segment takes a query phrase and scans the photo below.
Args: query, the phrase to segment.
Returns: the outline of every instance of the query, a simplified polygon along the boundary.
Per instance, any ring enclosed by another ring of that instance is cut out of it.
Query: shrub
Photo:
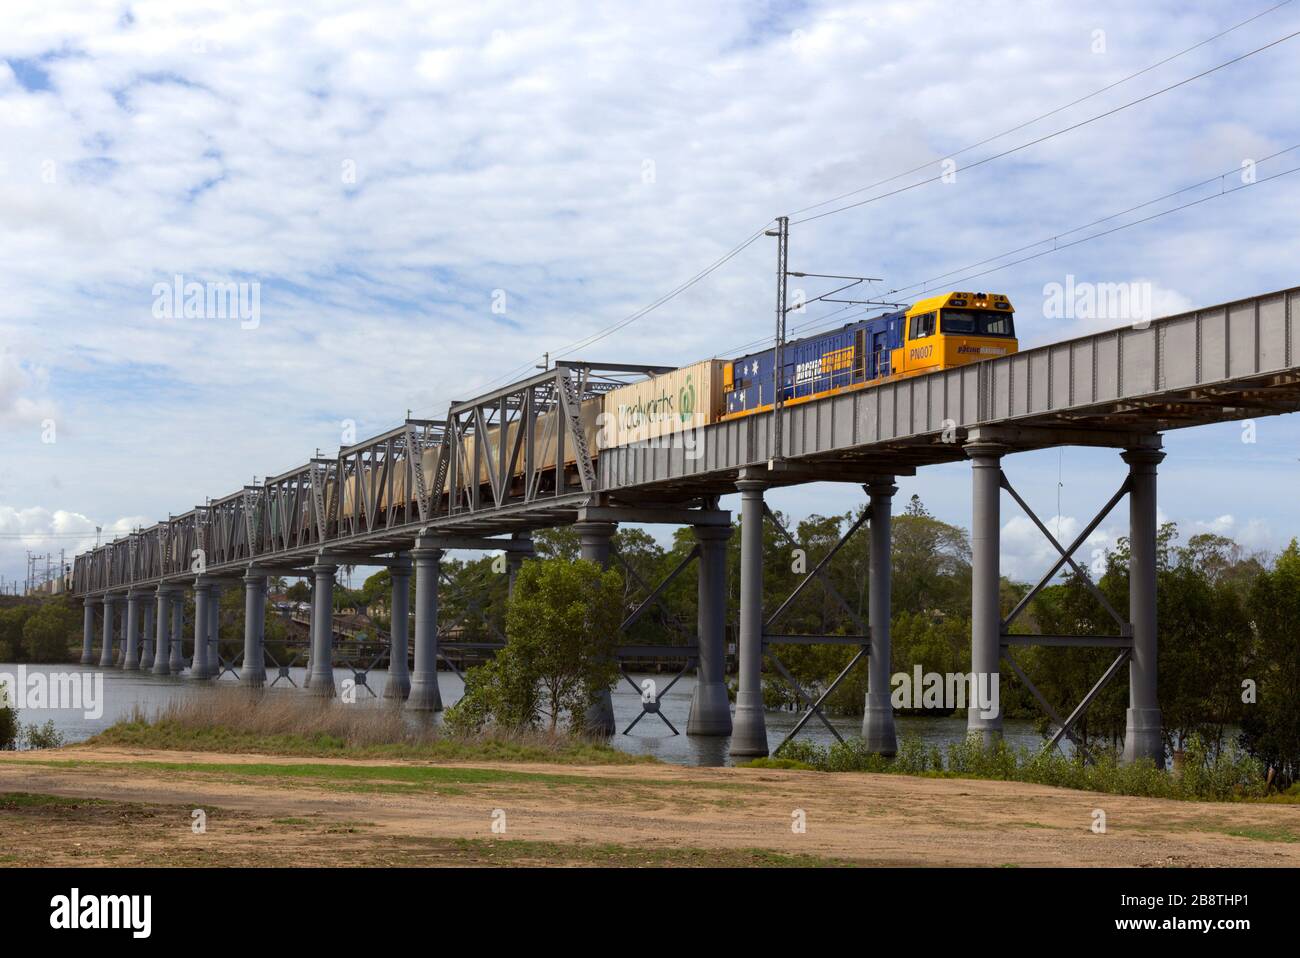
[[[19,726],[15,709],[7,704],[3,697],[4,691],[0,686],[0,750],[13,750],[17,745]]]
[[[1150,760],[1125,765],[1116,750],[1093,747],[1091,762],[1081,752],[1068,756],[1056,751],[1036,755],[1026,748],[1014,749],[1002,739],[986,746],[976,737],[948,744],[946,750],[926,745],[915,737],[904,737],[893,760],[867,751],[863,739],[854,738],[827,748],[805,741],[788,741],[773,757],[823,771],[851,771],[922,775],[947,775],[971,778],[1013,781],[1116,794],[1179,799],[1223,801],[1263,797],[1266,792],[1263,764],[1249,755],[1232,749],[1214,750],[1196,735],[1189,738],[1181,774],[1157,768]]]
[[[49,720],[42,725],[32,724],[24,725],[20,736],[22,747],[29,749],[46,749],[61,748],[65,743],[65,739],[62,733],[57,730],[53,720]]]

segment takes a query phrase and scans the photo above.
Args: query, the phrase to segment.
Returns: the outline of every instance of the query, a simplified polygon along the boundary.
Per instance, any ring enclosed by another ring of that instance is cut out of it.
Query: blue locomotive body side
[[[846,325],[835,330],[786,343],[783,353],[782,403],[826,394],[853,384],[890,376],[892,352],[903,347],[906,310],[899,311]],[[773,406],[774,386],[774,348],[737,358],[732,364],[732,388],[726,394],[726,416],[755,411]]]

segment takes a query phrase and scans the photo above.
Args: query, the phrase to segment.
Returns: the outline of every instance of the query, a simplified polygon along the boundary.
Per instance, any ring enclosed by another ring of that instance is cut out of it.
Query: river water
[[[670,763],[692,765],[728,765],[728,739],[684,735],[694,683],[693,676],[686,675],[659,699],[661,712],[682,734],[675,735],[657,715],[647,714],[626,734],[622,733],[641,712],[641,693],[625,681],[614,688],[612,697],[617,729],[611,745],[632,754],[648,754]],[[216,682],[197,683],[183,677],[161,677],[146,673],[103,669],[103,709],[99,718],[87,718],[81,710],[53,709],[18,709],[19,721],[28,724],[43,724],[51,719],[69,744],[81,741],[130,716],[138,706],[148,715],[169,702],[202,693],[207,688],[238,685],[229,673]],[[965,714],[946,717],[898,717],[898,735],[918,737],[927,745],[944,745],[964,739],[966,726]],[[1003,734],[1012,747],[1024,746],[1036,751],[1044,743],[1029,720],[1006,720]],[[771,711],[766,714],[770,747],[774,750],[799,719],[795,712]],[[463,682],[454,672],[439,672],[439,683],[444,705],[452,705],[463,693]],[[835,739],[815,716],[806,723],[798,738],[826,746]],[[267,691],[276,695],[303,695],[304,668],[293,668],[289,673],[297,688],[282,679]],[[94,673],[100,671],[96,666],[58,665],[27,665],[26,672]],[[831,716],[830,721],[844,738],[860,734],[860,719]],[[388,673],[377,669],[368,675],[366,685],[381,697]],[[357,706],[382,707],[385,703],[358,687]],[[335,669],[336,689],[353,676],[348,669]],[[664,687],[668,680],[665,676],[632,675],[638,683],[649,677]],[[17,676],[17,665],[0,664],[0,673]]]

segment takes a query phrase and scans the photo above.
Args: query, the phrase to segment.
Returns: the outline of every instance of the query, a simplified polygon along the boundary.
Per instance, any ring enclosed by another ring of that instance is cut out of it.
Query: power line
[[[1199,73],[1091,117],[978,160],[961,169],[966,172],[1091,124],[1099,120],[1109,117],[1240,62],[1300,35],[1299,30]],[[946,173],[939,174],[856,202],[792,221],[791,226],[810,222],[863,206],[943,179]]]
[[[594,344],[636,321],[675,298],[707,277],[762,237],[771,222],[770,220],[744,240],[707,266],[665,294],[621,320],[569,345],[550,351],[544,355],[558,357]],[[476,388],[485,390],[512,381],[516,376],[535,367],[530,361]],[[439,409],[443,403],[434,403],[433,408]]]
[[[1217,181],[1223,181],[1226,177],[1239,172],[1241,168],[1235,168],[1174,191],[1043,239],[923,280],[890,290],[884,295],[890,295],[919,287],[925,288],[932,283],[1034,248],[1049,242],[1058,242],[1061,238],[1104,223]],[[1258,165],[1300,148],[1300,143],[1263,157],[1254,162]],[[1094,235],[1107,235],[1102,233]]]
[[[1235,193],[1256,185],[1262,184],[1300,171],[1300,167],[1294,167],[1242,185],[1223,190],[1116,227],[1086,236],[1068,243],[1055,245],[1051,248],[977,272],[964,275],[948,284],[956,286],[971,280],[1063,250],[1134,227],[1215,199]],[[1077,228],[1063,232],[1057,237],[1067,235],[1147,206],[1160,200],[1175,196],[1210,182],[1223,179],[1227,174],[1222,174],[1195,185],[1163,196]],[[964,272],[984,264],[1052,241],[1054,237],[948,272],[936,278],[941,278]],[[793,331],[807,330],[808,335],[821,330],[807,328],[828,317],[824,316],[812,319],[795,327]],[[935,282],[935,278],[891,289],[887,295]],[[1271,155],[1268,159],[1298,149],[1298,145]],[[755,344],[751,343],[727,352],[731,354]],[[768,340],[755,341],[760,344]]]
[[[794,211],[791,215],[795,216],[850,197],[928,168],[937,162],[956,157],[1053,116],[1122,85],[1229,34],[1289,4],[1292,0],[1283,1],[1210,37],[1165,58],[1143,69],[1061,106],[942,157],[937,157],[927,162],[876,182]]]

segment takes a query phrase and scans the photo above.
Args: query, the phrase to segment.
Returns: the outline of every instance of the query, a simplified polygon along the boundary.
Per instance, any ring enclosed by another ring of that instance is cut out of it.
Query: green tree
[[[1257,641],[1246,677],[1256,680],[1257,702],[1245,706],[1241,737],[1243,748],[1273,768],[1284,785],[1300,780],[1300,620],[1300,546],[1294,538],[1270,569],[1258,575],[1249,595],[1249,606],[1255,625]]]
[[[597,564],[583,560],[539,559],[523,564],[509,602],[506,619],[509,642],[490,663],[468,671],[465,696],[448,713],[448,720],[455,728],[479,728],[490,720],[503,727],[534,727],[543,722],[554,732],[566,715],[570,729],[580,727],[587,709],[618,675],[614,652],[623,611],[623,578],[616,570],[602,571]]]
[[[27,620],[34,614],[35,609],[33,605],[23,604],[0,610],[0,661],[22,662],[27,660],[23,634]]]
[[[69,645],[80,638],[80,619],[70,606],[60,600],[45,601],[32,616],[28,618],[23,627],[23,644],[29,662],[61,662],[69,660]]]

